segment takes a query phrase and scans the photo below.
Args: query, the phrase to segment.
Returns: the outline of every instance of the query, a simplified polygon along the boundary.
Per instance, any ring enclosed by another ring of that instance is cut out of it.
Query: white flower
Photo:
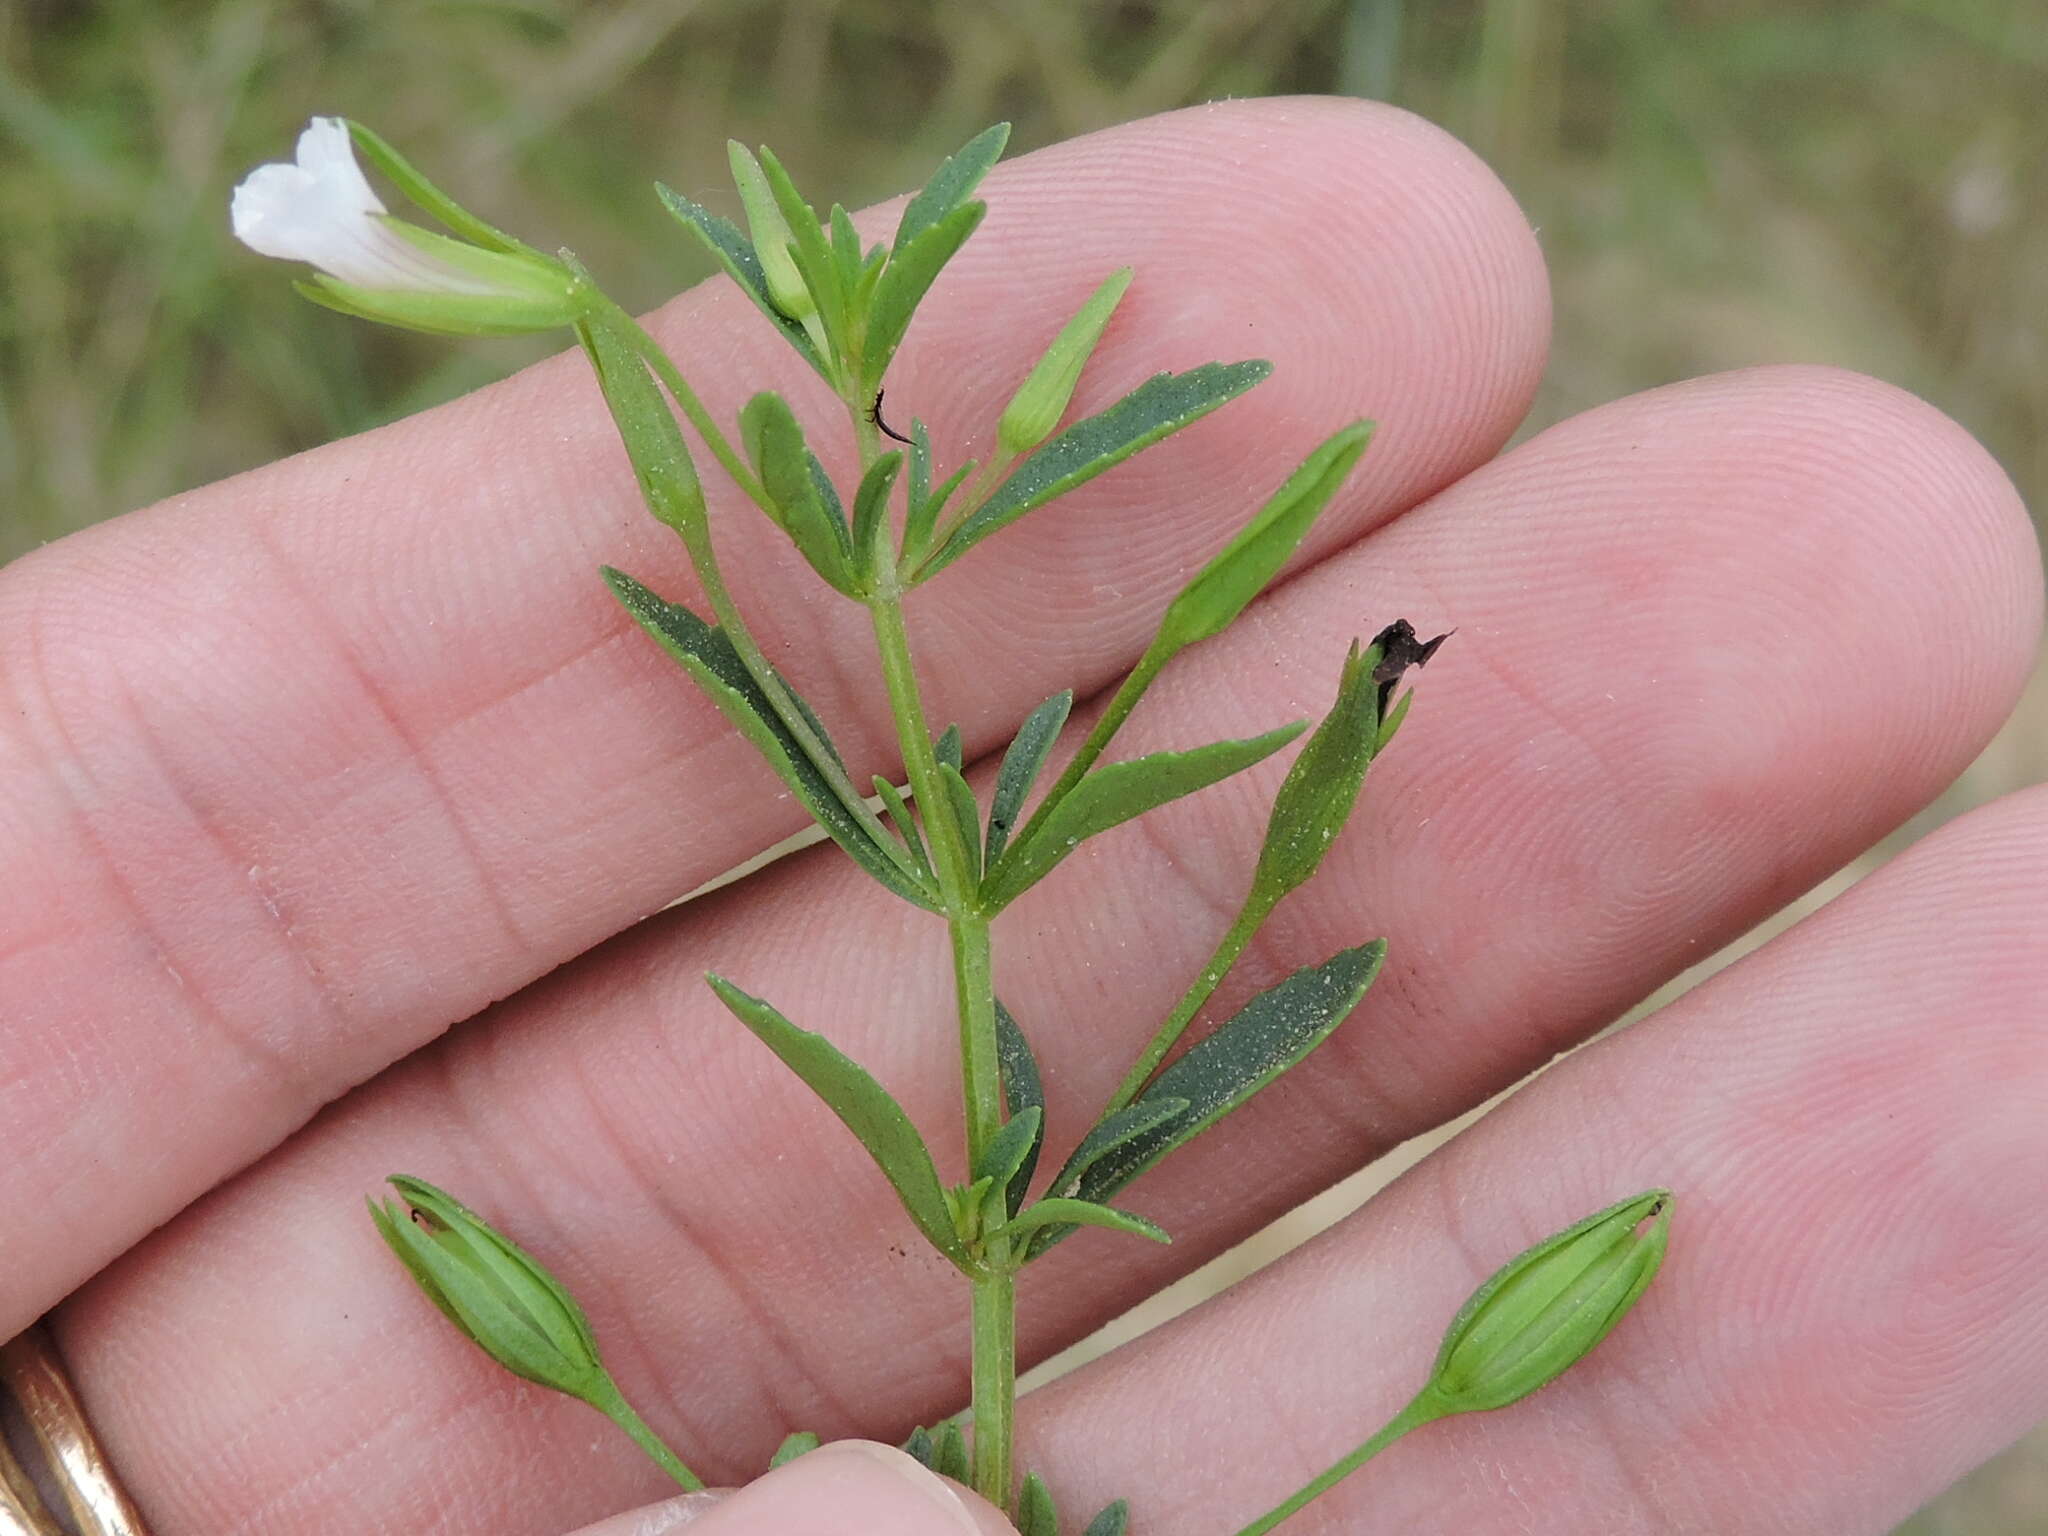
[[[398,291],[487,296],[505,295],[507,286],[423,249],[419,232],[390,217],[357,165],[347,123],[338,118],[313,118],[297,142],[295,164],[273,163],[258,167],[233,191],[231,219],[234,236],[260,254],[305,262],[343,283],[372,292]]]

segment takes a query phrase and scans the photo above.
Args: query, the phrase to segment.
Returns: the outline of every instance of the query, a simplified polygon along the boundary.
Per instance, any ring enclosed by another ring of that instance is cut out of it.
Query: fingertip
[[[1868,375],[1832,366],[1792,365],[1753,369],[1727,377],[1756,383],[1778,397],[1787,420],[1816,424],[1808,439],[1814,454],[1846,461],[1862,478],[1886,494],[1871,498],[1869,536],[1899,544],[1902,561],[1922,573],[1925,585],[1939,585],[1970,600],[1968,619],[1976,631],[1959,637],[2004,659],[2014,689],[2033,659],[2042,623],[2043,587],[2039,538],[2018,489],[1994,455],[1960,423],[1920,396]]]
[[[706,1491],[691,1493],[624,1513],[579,1529],[571,1536],[669,1536],[688,1527],[695,1528],[697,1521],[728,1498],[728,1491]]]
[[[984,1499],[933,1473],[899,1450],[870,1441],[839,1441],[799,1457],[707,1509],[679,1511],[676,1524],[598,1530],[584,1536],[659,1536],[687,1525],[692,1536],[868,1536],[876,1531],[898,1536],[1015,1536],[1015,1530]]]
[[[1028,330],[1058,324],[1066,298],[1057,273],[1134,260],[1138,276],[1117,323],[1124,335],[1144,338],[1148,366],[1190,366],[1217,356],[1269,356],[1282,365],[1237,418],[1262,417],[1265,432],[1292,439],[1308,424],[1367,415],[1381,424],[1361,479],[1409,504],[1496,452],[1526,412],[1546,360],[1550,326],[1549,278],[1535,233],[1509,190],[1477,154],[1443,129],[1403,109],[1353,98],[1299,96],[1213,103],[1160,114],[1029,155],[998,171],[986,235],[961,258],[977,289],[1002,288],[1011,323]],[[930,320],[935,340],[949,323],[942,312]]]

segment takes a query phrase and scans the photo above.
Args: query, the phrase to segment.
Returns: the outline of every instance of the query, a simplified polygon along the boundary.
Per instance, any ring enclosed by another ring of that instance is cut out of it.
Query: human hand
[[[943,969],[883,964],[940,936],[820,849],[630,931],[629,924],[800,825],[768,775],[609,599],[593,568],[615,562],[688,599],[682,556],[644,514],[583,363],[563,357],[468,399],[81,534],[1,572],[0,1192],[9,1211],[0,1338],[48,1309],[87,1406],[157,1532],[556,1534],[661,1493],[660,1478],[586,1410],[505,1377],[438,1321],[379,1243],[358,1202],[392,1169],[447,1184],[530,1246],[584,1299],[625,1391],[708,1477],[743,1480],[790,1429],[891,1436],[964,1397],[953,1272],[918,1246],[860,1149],[698,985],[710,965],[824,1026],[929,1125],[957,1112]],[[1244,991],[1311,955],[1386,932],[1389,970],[1335,1044],[1137,1188],[1131,1202],[1180,1238],[1170,1250],[1084,1233],[1024,1282],[1023,1352],[1042,1356],[1386,1149],[1500,1090],[1868,846],[1952,779],[2009,709],[2036,644],[2041,586],[2032,533],[1997,467],[1952,423],[1886,386],[1818,369],[1727,374],[1616,402],[1496,458],[1541,373],[1548,318],[1537,245],[1499,184],[1439,132],[1385,108],[1271,101],[1183,112],[1002,167],[987,222],[925,308],[890,388],[957,455],[1102,270],[1140,272],[1084,390],[1215,357],[1272,357],[1272,382],[920,592],[912,607],[936,708],[985,753],[1047,692],[1106,684],[1139,648],[1192,543],[1212,548],[1331,424],[1371,415],[1382,432],[1289,585],[1155,688],[1129,750],[1213,737],[1321,707],[1345,641],[1397,612],[1457,633],[1351,832],[1245,967]],[[1296,1530],[1878,1531],[2048,1411],[2048,1070],[2041,1049],[2048,803],[2038,791],[1966,817],[1656,1020],[1565,1063],[1317,1244],[1204,1310],[1026,1400],[1021,1453],[1079,1511],[1130,1495],[1139,1532],[1229,1533],[1352,1445],[1417,1386],[1442,1327],[1478,1278],[1539,1234],[1650,1183],[1680,1191],[1672,1255],[1651,1297],[1591,1360],[1517,1412],[1433,1425],[1303,1517]],[[1004,994],[1041,1043],[1051,1110],[1098,1103],[1225,920],[1255,850],[1269,776],[1222,786],[1091,847],[1007,917]],[[717,526],[745,606],[863,773],[894,766],[855,617],[820,604],[772,531],[729,502]],[[714,286],[672,304],[655,324],[726,417],[765,375],[815,406],[749,305]]]
[[[692,1536],[839,1536],[843,1533],[887,1532],[892,1536],[1016,1536],[1015,1529],[973,1491],[938,1477],[899,1450],[871,1442],[839,1441],[805,1455],[732,1495],[720,1490],[687,1494],[585,1527],[573,1536],[667,1536],[687,1528]]]

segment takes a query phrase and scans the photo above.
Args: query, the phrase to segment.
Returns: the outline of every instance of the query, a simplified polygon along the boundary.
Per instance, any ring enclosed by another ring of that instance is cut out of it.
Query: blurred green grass
[[[2048,67],[2048,16],[2039,0],[1569,0],[1257,0],[1082,3],[1078,0],[558,0],[209,0],[0,0],[0,561],[116,512],[453,396],[536,356],[544,344],[449,345],[338,321],[302,302],[225,237],[227,191],[252,164],[278,156],[312,110],[370,119],[466,201],[537,240],[571,242],[629,305],[649,306],[708,271],[648,194],[657,176],[728,209],[722,146],[728,136],[773,142],[805,182],[854,204],[911,186],[937,154],[998,117],[1013,120],[1019,149],[1216,95],[1335,90],[1396,100],[1459,132],[1495,163],[1539,227],[1557,287],[1557,341],[1533,427],[1629,391],[1716,368],[1799,359],[1863,368],[1924,395],[1986,441],[2036,508],[2048,500]],[[2038,1436],[1905,1527],[1918,1536],[2048,1529],[2048,1437]],[[2022,715],[1921,825],[2048,774],[2048,684],[2040,676]]]

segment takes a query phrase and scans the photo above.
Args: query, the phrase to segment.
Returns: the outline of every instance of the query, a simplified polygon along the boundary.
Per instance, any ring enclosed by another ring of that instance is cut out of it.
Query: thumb
[[[736,1492],[690,1494],[587,1526],[573,1536],[663,1536],[687,1530],[689,1536],[876,1536],[1016,1536],[1014,1528],[980,1497],[932,1473],[902,1451],[871,1442],[843,1440],[809,1452]]]

